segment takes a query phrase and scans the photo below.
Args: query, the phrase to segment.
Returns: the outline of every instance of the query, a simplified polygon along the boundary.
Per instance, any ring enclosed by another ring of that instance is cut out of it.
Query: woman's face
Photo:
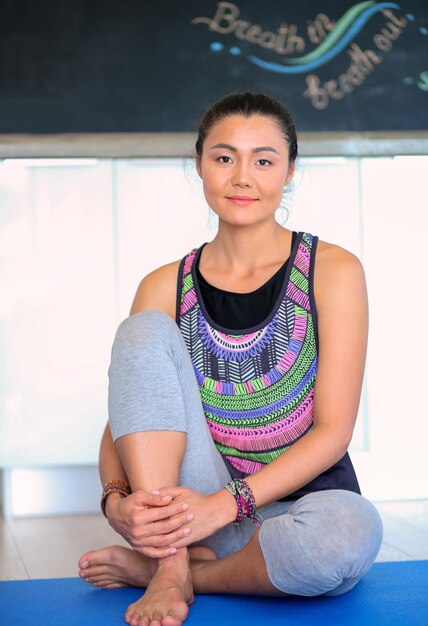
[[[274,214],[282,199],[284,188],[292,178],[294,171],[294,163],[290,165],[288,155],[289,148],[277,123],[269,117],[256,115],[246,118],[240,115],[235,115],[223,119],[215,124],[209,132],[204,142],[202,155],[197,164],[198,172],[203,182],[204,194],[209,205],[222,221],[236,225],[249,225],[268,219],[274,219]]]

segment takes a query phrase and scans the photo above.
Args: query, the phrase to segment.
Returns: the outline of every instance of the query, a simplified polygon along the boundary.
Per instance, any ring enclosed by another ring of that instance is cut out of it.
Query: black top
[[[288,258],[273,276],[265,283],[254,291],[245,293],[237,293],[223,290],[209,284],[199,271],[199,260],[201,255],[199,254],[196,261],[196,274],[203,302],[208,313],[214,322],[226,328],[237,330],[251,328],[259,324],[268,317],[276,302],[283,283],[288,264]],[[298,233],[293,230],[291,248],[293,248]]]
[[[213,321],[223,327],[237,330],[250,328],[256,326],[268,317],[276,302],[283,284],[289,260],[288,258],[278,271],[265,283],[254,291],[246,293],[237,293],[223,290],[209,284],[204,278],[199,270],[199,263],[200,255],[198,253],[195,266],[199,288],[206,310]],[[280,500],[294,500],[311,492],[332,489],[343,489],[361,493],[356,475],[348,453],[329,469],[295,492]],[[244,478],[247,474],[237,471],[225,458],[224,460],[233,478]],[[298,233],[293,230],[291,249],[293,248]]]

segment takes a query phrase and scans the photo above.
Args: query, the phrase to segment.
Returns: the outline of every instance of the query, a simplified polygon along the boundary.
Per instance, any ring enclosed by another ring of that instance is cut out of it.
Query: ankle
[[[179,548],[175,554],[158,560],[157,565],[157,570],[160,571],[177,570],[177,568],[182,568],[184,564],[188,569],[189,557],[187,548]]]

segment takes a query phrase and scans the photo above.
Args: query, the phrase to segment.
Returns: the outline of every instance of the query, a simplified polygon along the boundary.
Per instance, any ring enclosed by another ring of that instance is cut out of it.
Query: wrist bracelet
[[[258,526],[261,526],[262,517],[256,513],[256,502],[250,485],[244,479],[233,479],[224,486],[235,498],[237,505],[237,514],[236,518],[233,522],[235,526],[240,525],[245,517],[249,519]]]
[[[131,488],[129,483],[116,479],[105,482],[103,489],[100,506],[103,514],[106,518],[106,504],[107,496],[113,493],[119,493],[125,497],[131,494],[132,492]]]

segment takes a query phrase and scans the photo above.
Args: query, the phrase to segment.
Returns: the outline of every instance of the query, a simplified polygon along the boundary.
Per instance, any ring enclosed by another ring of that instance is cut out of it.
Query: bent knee
[[[297,507],[296,515],[299,520],[303,520],[308,529],[307,534],[307,539],[317,550],[317,557],[321,569],[341,581],[348,579],[358,579],[370,568],[376,557],[381,546],[383,535],[383,526],[379,513],[372,503],[360,495],[350,491],[342,490],[332,490],[311,494],[301,499],[300,504],[301,510]]]
[[[129,316],[122,321],[119,325],[116,332],[114,343],[119,346],[128,347],[147,338],[159,335],[171,329],[171,325],[175,325],[172,319],[163,310],[148,309]]]
[[[267,521],[261,531],[261,540],[268,546],[272,546],[275,534],[277,539],[276,555],[271,553],[271,565],[267,564],[268,573],[270,568],[273,576],[272,583],[284,592],[299,595],[321,595],[337,591],[337,595],[344,593],[355,585],[362,576],[370,569],[380,548],[383,533],[381,519],[375,507],[366,499],[356,493],[340,490],[311,493],[297,501],[289,510],[287,514]],[[285,557],[278,560],[278,547]]]
[[[156,358],[158,351],[166,350],[170,355],[174,354],[177,346],[177,342],[184,341],[176,323],[168,314],[161,310],[150,309],[139,312],[124,319],[117,328],[112,348],[112,359],[128,358],[137,355],[141,358],[145,358],[143,350],[149,350],[150,354],[146,358]]]
[[[303,522],[308,527],[308,534],[315,533],[327,552],[334,547],[342,552],[349,554],[359,553],[363,550],[376,551],[380,548],[383,535],[383,528],[381,519],[377,510],[371,502],[359,494],[344,490],[328,490],[330,491],[315,492],[303,497],[292,506],[289,511],[299,522]]]

